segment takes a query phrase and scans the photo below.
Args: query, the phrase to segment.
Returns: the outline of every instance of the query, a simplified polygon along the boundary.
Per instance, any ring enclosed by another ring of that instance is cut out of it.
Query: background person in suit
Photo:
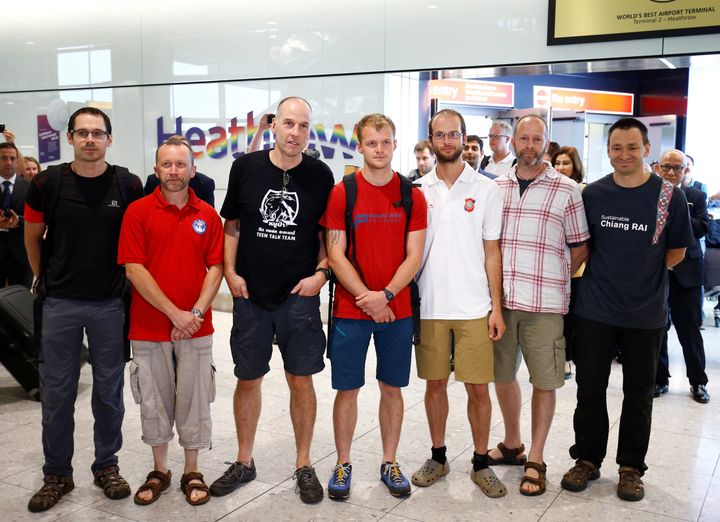
[[[18,152],[16,146],[11,143],[0,143],[0,288],[9,285],[20,284],[30,288],[33,276],[28,260],[24,244],[24,221],[23,217],[25,197],[30,183],[17,174],[18,160]]]
[[[190,179],[189,187],[194,191],[196,196],[210,205],[214,207],[214,197],[215,183],[213,179],[206,175],[199,172],[196,172],[195,176]],[[144,188],[144,195],[148,195],[152,193],[159,184],[159,180],[155,174],[150,174],[147,178]]]
[[[708,380],[705,370],[705,355],[703,339],[700,331],[701,319],[701,287],[703,280],[703,255],[699,240],[707,234],[709,217],[707,210],[705,194],[697,189],[682,185],[683,172],[686,166],[686,156],[679,150],[668,150],[662,155],[659,163],[655,167],[655,172],[666,180],[682,189],[687,199],[694,241],[694,245],[687,250],[684,260],[669,271],[669,314],[682,348],[693,399],[700,403],[708,403],[710,398],[706,388]],[[667,393],[670,374],[666,331],[662,341],[656,377],[655,398]]]

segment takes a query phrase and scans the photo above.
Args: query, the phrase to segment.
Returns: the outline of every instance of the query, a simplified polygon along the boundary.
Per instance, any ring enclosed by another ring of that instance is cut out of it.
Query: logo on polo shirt
[[[474,210],[475,206],[475,200],[472,198],[466,198],[465,201],[464,208],[466,212],[471,212]]]
[[[193,229],[197,234],[202,235],[206,232],[207,228],[207,225],[205,221],[200,219],[196,219],[198,220],[193,221],[192,226]]]

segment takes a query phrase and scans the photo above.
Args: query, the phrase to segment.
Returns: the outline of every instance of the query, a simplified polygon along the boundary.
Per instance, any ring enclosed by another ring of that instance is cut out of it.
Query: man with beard
[[[426,381],[425,405],[432,443],[431,457],[411,478],[416,486],[430,486],[450,470],[446,455],[445,432],[449,410],[447,388],[450,372],[451,347],[454,343],[456,381],[463,382],[468,396],[467,413],[474,445],[471,478],[489,497],[502,497],[507,489],[488,466],[488,443],[492,408],[487,384],[493,381],[493,342],[501,338],[505,329],[502,314],[502,265],[499,241],[501,229],[501,201],[498,186],[478,172],[461,158],[466,127],[462,114],[446,108],[435,115],[429,125],[429,135],[437,157],[436,167],[419,182],[429,207],[429,230],[418,280],[421,300],[421,340],[416,350],[418,376]]]
[[[556,389],[564,385],[565,342],[563,336],[563,315],[567,313],[570,296],[570,277],[587,258],[589,236],[581,194],[577,183],[558,173],[542,160],[548,141],[547,125],[539,115],[529,115],[518,119],[514,129],[512,143],[519,163],[510,172],[497,179],[503,202],[503,227],[500,240],[503,260],[503,316],[507,329],[505,335],[494,346],[496,391],[503,416],[505,431],[504,439],[489,455],[490,464],[525,465],[525,473],[520,486],[520,494],[531,496],[544,494],[546,467],[544,460],[544,449],[555,409]],[[522,356],[527,366],[533,387],[532,402],[532,435],[530,452],[526,458],[520,434],[521,391],[516,376]]]
[[[427,140],[422,140],[415,145],[414,150],[417,168],[412,170],[408,175],[409,179],[416,181],[429,172],[434,167],[435,161],[435,155],[431,146]]]
[[[660,347],[668,315],[668,271],[684,259],[686,249],[694,244],[686,198],[681,189],[655,175],[645,172],[644,161],[651,151],[646,125],[634,118],[622,118],[611,126],[608,133],[607,153],[614,172],[586,186],[583,196],[592,237],[590,261],[581,279],[575,311],[577,349],[575,353],[577,392],[577,404],[574,416],[575,443],[569,450],[576,463],[563,477],[561,484],[565,490],[583,491],[590,481],[600,477],[600,468],[607,451],[609,425],[606,394],[613,356],[618,342],[622,347],[623,399],[616,458],[619,469],[618,497],[630,501],[640,501],[644,496],[644,487],[641,477],[647,469],[645,460],[650,438],[654,387]]]

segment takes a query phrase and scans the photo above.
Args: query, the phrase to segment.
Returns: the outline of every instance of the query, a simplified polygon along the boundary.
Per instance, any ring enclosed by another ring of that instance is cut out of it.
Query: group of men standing
[[[157,148],[155,172],[160,186],[143,199],[140,178],[105,162],[105,149],[113,143],[109,118],[97,109],[82,108],[70,117],[67,138],[74,149],[74,160],[33,178],[25,208],[27,250],[42,300],[42,347],[44,486],[29,500],[30,511],[46,511],[72,489],[73,420],[83,331],[87,332],[94,380],[92,402],[95,421],[94,481],[110,499],[132,494],[116,463],[124,411],[122,396],[127,322],[133,351],[129,382],[141,412],[143,440],[152,447],[154,467],[133,498],[142,506],[156,501],[172,482],[166,455],[175,424],[186,458],[181,488],[193,506],[231,492],[257,476],[253,451],[262,401],[261,387],[277,339],[290,392],[290,410],[296,445],[295,477],[302,502],[319,502],[325,494],[309,457],[317,408],[312,376],[323,370],[326,341],[319,314],[319,292],[331,278],[337,283],[327,350],[336,394],[333,418],[338,459],[327,485],[330,498],[349,498],[352,478],[351,448],[371,336],[376,350],[382,456],[379,477],[392,495],[405,496],[414,485],[427,488],[449,472],[445,442],[451,350],[455,358],[455,379],[465,384],[473,447],[471,478],[488,497],[502,497],[508,491],[490,467],[497,464],[525,465],[519,492],[536,496],[546,491],[544,450],[555,408],[555,390],[564,384],[563,314],[568,310],[571,274],[587,260],[578,306],[576,443],[570,451],[577,464],[562,478],[564,488],[579,491],[598,475],[606,451],[608,426],[605,392],[617,339],[623,343],[625,392],[617,458],[620,469],[619,496],[631,501],[642,498],[657,359],[667,314],[667,269],[679,262],[692,239],[684,194],[642,168],[650,148],[644,124],[627,117],[611,127],[607,146],[614,172],[581,192],[578,186],[542,161],[548,142],[548,128],[541,116],[524,116],[513,127],[499,122],[490,129],[492,156],[485,167],[499,177],[494,181],[462,160],[468,133],[461,113],[442,109],[429,122],[427,147],[437,162],[413,185],[390,168],[396,144],[394,122],[381,113],[363,117],[356,128],[363,167],[336,185],[326,164],[303,153],[309,140],[312,108],[302,97],[283,98],[271,125],[275,148],[241,156],[233,164],[220,217],[187,187],[195,172],[192,149],[185,139],[173,136]],[[223,275],[234,299],[230,345],[237,382],[233,404],[239,452],[229,468],[208,487],[198,469],[198,450],[211,445],[210,403],[214,398],[211,304]],[[408,385],[414,339],[418,376],[426,381],[425,405],[432,443],[431,458],[407,480],[396,459],[404,412],[402,388]],[[526,456],[520,433],[521,390],[515,376],[524,357],[533,387],[531,447]],[[490,383],[494,381],[505,426],[505,439],[489,452]],[[133,284],[130,300],[124,280]]]

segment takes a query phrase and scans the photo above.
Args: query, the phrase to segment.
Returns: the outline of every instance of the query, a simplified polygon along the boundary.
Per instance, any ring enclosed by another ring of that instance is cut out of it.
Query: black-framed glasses
[[[674,170],[677,174],[681,174],[684,169],[687,165],[679,165],[661,164],[660,167],[661,170],[666,173],[670,171],[670,170]]]
[[[488,134],[488,139],[491,140],[497,140],[503,137],[509,138],[509,136],[501,134]]]
[[[86,129],[75,129],[70,131],[71,134],[78,137],[82,139],[87,139],[90,135],[94,139],[101,139],[109,136],[109,133],[105,131],[97,129],[91,131]]]
[[[439,140],[443,140],[446,136],[452,140],[456,140],[460,138],[463,134],[462,132],[458,131],[442,132],[444,131],[437,131],[432,133],[432,138]]]

